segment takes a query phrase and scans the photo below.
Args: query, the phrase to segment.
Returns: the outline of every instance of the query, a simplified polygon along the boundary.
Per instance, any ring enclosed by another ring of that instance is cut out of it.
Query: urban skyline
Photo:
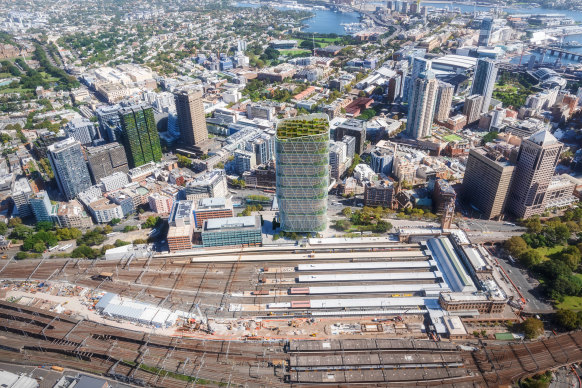
[[[55,388],[137,386],[189,388],[193,386],[430,386],[578,386],[582,359],[582,171],[582,48],[575,40],[582,32],[582,0],[561,4],[535,1],[526,5],[482,3],[423,3],[410,0],[392,0],[380,3],[339,0],[250,1],[137,1],[11,0],[0,8],[0,312],[4,330],[0,361],[0,385]]]

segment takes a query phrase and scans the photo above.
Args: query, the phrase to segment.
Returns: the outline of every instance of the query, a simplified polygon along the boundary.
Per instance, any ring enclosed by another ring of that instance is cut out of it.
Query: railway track
[[[177,338],[154,335],[146,335],[93,322],[70,319],[56,319],[56,315],[30,307],[16,305],[6,302],[0,302],[0,330],[5,341],[14,350],[3,357],[5,352],[0,352],[0,359],[7,360],[16,353],[29,354],[28,359],[40,364],[49,362],[77,369],[107,374],[115,364],[115,374],[126,376],[142,381],[149,386],[162,387],[185,387],[194,382],[194,370],[201,381],[217,385],[225,382],[225,371],[229,372],[231,383],[253,386],[261,385],[278,386],[284,384],[278,379],[274,378],[273,370],[267,366],[269,357],[283,349],[280,344],[269,344],[197,340],[185,338]],[[248,371],[253,365],[258,365],[252,377]],[[204,358],[204,367],[200,366]]]
[[[111,376],[124,376],[153,387],[184,387],[195,386],[195,380],[215,385],[228,383],[244,385],[277,387],[285,384],[282,373],[276,374],[274,368],[267,366],[275,360],[286,360],[289,364],[287,381],[299,385],[325,384],[329,385],[390,383],[401,385],[424,385],[453,384],[457,386],[486,386],[493,387],[560,366],[582,361],[582,332],[574,332],[544,339],[536,342],[513,343],[509,346],[490,344],[474,352],[457,350],[454,344],[425,341],[373,340],[307,341],[301,346],[296,346],[294,340],[284,349],[282,343],[248,343],[233,341],[213,341],[145,334],[60,315],[52,312],[2,301],[0,305],[0,336],[2,340],[0,360],[30,364],[54,364]]]

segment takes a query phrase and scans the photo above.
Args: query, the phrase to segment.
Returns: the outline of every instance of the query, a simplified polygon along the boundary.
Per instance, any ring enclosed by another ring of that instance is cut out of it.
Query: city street
[[[525,233],[526,229],[520,226],[508,222],[476,219],[464,219],[458,222],[458,226],[466,232],[471,242],[477,243],[481,243],[489,241],[503,241],[513,236],[519,236]]]
[[[545,300],[545,296],[538,281],[529,276],[528,272],[515,264],[509,262],[509,260],[498,257],[498,262],[526,300],[524,311],[535,313],[548,313],[554,310],[551,304],[544,301]]]

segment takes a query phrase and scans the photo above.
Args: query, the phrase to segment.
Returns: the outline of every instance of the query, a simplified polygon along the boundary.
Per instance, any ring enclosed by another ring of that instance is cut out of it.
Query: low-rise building
[[[195,220],[196,228],[202,228],[205,221],[209,219],[234,217],[234,215],[232,202],[230,198],[203,198],[195,202],[193,215]]]
[[[226,174],[224,170],[212,170],[195,180],[187,183],[184,192],[188,200],[192,200],[204,198],[226,197],[228,193]]]
[[[393,208],[394,196],[394,186],[392,182],[384,180],[380,180],[382,181],[368,182],[364,185],[364,202],[365,206],[380,206],[389,208]]]
[[[454,208],[456,199],[456,193],[452,186],[451,186],[449,182],[443,179],[436,179],[433,195],[433,203],[434,209],[437,214],[441,214],[446,212],[448,207],[451,206]]]
[[[169,214],[172,208],[173,198],[169,196],[163,195],[159,193],[152,193],[148,198],[148,202],[151,210],[158,214],[165,215]]]
[[[439,299],[439,303],[444,310],[451,311],[466,311],[477,310],[481,314],[502,314],[507,304],[507,299],[495,297],[486,293],[474,294],[452,292],[450,293],[441,293]]]
[[[212,219],[204,221],[203,229],[201,234],[203,246],[206,247],[232,246],[241,246],[245,247],[252,246],[262,246],[261,220],[259,216],[247,216],[245,217],[237,217]]]
[[[76,228],[80,229],[85,228],[90,228],[93,224],[90,216],[86,212],[81,204],[76,200],[72,200],[65,203],[60,203],[57,210],[56,217],[59,226],[63,228]]]
[[[170,252],[174,252],[182,250],[187,250],[192,248],[193,227],[195,223],[193,215],[193,201],[185,200],[175,202],[168,220],[169,226],[167,237],[168,244]]]
[[[120,205],[113,203],[107,198],[101,198],[97,200],[92,202],[88,206],[89,210],[93,216],[96,223],[108,223],[116,218],[120,219],[124,217],[122,209]]]

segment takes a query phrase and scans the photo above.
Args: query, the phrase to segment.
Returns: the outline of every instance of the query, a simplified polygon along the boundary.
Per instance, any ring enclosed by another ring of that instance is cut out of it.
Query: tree
[[[183,155],[179,154],[177,154],[178,162],[179,167],[183,168],[188,167],[190,167],[192,163],[191,159]]]
[[[11,136],[5,133],[1,133],[3,134],[0,134],[0,143],[1,141],[4,145],[5,144],[12,140]]]
[[[568,265],[572,270],[576,270],[580,264],[581,256],[580,252],[576,246],[568,246],[559,254],[558,259]]]
[[[133,240],[133,244],[147,244],[147,240],[143,239],[135,239],[137,240]]]
[[[497,138],[498,132],[494,131],[490,132],[489,132],[484,135],[481,140],[482,145],[486,145],[485,144],[494,140]]]
[[[505,241],[504,248],[514,257],[518,257],[526,251],[527,251],[529,247],[523,238],[519,236],[514,236],[509,239]]]
[[[523,331],[527,339],[532,339],[536,338],[543,333],[544,328],[541,320],[534,318],[528,318],[521,324],[521,328]]]
[[[7,226],[5,223],[1,222],[0,223],[0,235],[4,236],[7,232],[8,227]]]
[[[549,260],[541,264],[539,267],[539,272],[543,275],[547,282],[551,284],[557,279],[562,276],[568,277],[572,274],[572,270],[567,264],[562,261],[558,260]]]
[[[520,255],[519,259],[526,267],[530,268],[541,263],[543,261],[544,257],[541,253],[533,249],[530,249]]]
[[[131,243],[126,241],[125,241],[118,239],[114,242],[114,246],[116,247],[120,247],[123,246],[128,245]]]
[[[51,230],[54,228],[54,224],[52,222],[48,221],[40,221],[35,225],[35,229],[38,231],[46,231]]]
[[[17,217],[12,217],[8,222],[8,226],[12,228],[18,225],[21,225],[22,223],[22,222],[21,218]]]
[[[542,225],[540,220],[539,217],[531,217],[523,222],[523,224],[527,229],[529,234],[530,233],[540,233],[542,230]]]
[[[149,216],[146,221],[142,226],[144,228],[154,228],[158,223],[161,220],[160,217]]]
[[[232,186],[241,188],[245,188],[246,186],[246,182],[242,179],[233,179],[231,183]]]
[[[121,221],[121,219],[119,218],[114,218],[110,221],[110,225],[114,226],[115,225],[119,224]]]
[[[71,257],[76,258],[85,258],[94,259],[98,256],[99,252],[93,249],[86,245],[81,245],[72,251],[71,256]]]
[[[580,323],[578,317],[576,313],[570,310],[561,309],[557,311],[556,315],[556,319],[557,323],[565,329],[569,330],[573,330],[577,328]]]
[[[42,242],[38,242],[33,245],[33,250],[38,253],[41,253],[45,251],[46,247],[46,245]]]
[[[27,238],[28,236],[32,235],[33,231],[32,228],[25,226],[26,225],[18,224],[20,225],[15,226],[12,231],[9,237],[13,239],[23,240]]]
[[[350,218],[352,214],[352,209],[348,207],[347,207],[343,209],[342,208],[342,213],[345,217]]]
[[[377,233],[385,233],[389,230],[392,229],[392,224],[383,220],[379,220],[374,227],[373,231]]]
[[[575,276],[571,275],[567,276],[559,276],[552,284],[548,284],[550,291],[550,296],[556,300],[562,296],[575,296],[579,294],[582,289],[582,280]]]

